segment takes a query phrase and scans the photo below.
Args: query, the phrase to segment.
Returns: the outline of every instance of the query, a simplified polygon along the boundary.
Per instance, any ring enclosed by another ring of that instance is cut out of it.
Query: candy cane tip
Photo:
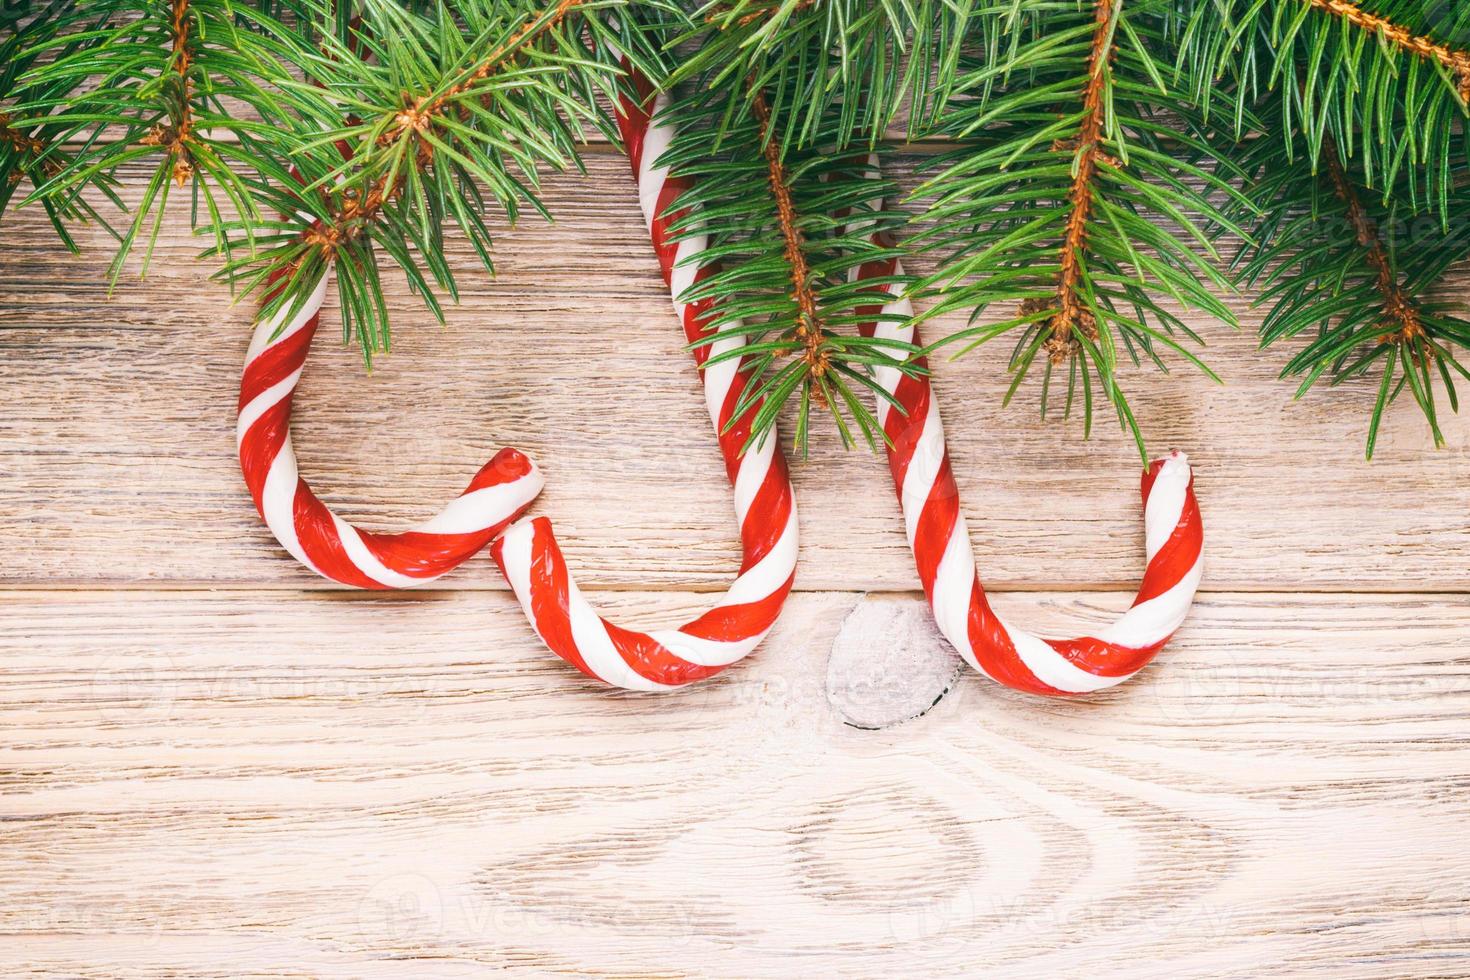
[[[1142,482],[1143,497],[1147,499],[1162,479],[1164,484],[1182,484],[1187,486],[1192,480],[1192,468],[1186,454],[1176,450],[1167,455],[1152,460],[1143,473]]]
[[[479,489],[484,487],[503,484],[529,478],[540,484],[543,480],[538,468],[529,456],[511,447],[506,447],[497,452],[481,469],[476,475],[471,484],[471,489]]]
[[[1183,469],[1187,472],[1190,468],[1188,455],[1184,451],[1174,450],[1165,455],[1154,459],[1149,463],[1148,470],[1155,473],[1161,472],[1166,469],[1173,470]]]

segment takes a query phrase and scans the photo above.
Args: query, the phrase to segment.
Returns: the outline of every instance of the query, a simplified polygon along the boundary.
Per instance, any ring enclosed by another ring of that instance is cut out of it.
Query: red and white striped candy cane
[[[289,309],[259,324],[248,350],[238,405],[237,441],[242,472],[259,512],[284,548],[301,563],[325,577],[349,586],[371,589],[401,588],[427,584],[473,556],[529,506],[544,484],[539,471],[528,457],[514,449],[504,448],[476,474],[465,491],[428,522],[401,534],[381,534],[359,530],[332,513],[299,475],[289,427],[293,396],[319,320],[329,278],[325,274],[304,306],[276,335]]]
[[[1004,622],[990,607],[978,577],[933,391],[927,375],[911,376],[888,366],[877,369],[875,379],[903,408],[902,413],[878,398],[875,412],[888,437],[890,467],[919,574],[940,631],[973,667],[997,682],[1022,691],[1048,695],[1084,694],[1119,684],[1143,668],[1171,638],[1188,613],[1202,574],[1202,524],[1187,458],[1180,452],[1152,462],[1142,477],[1147,569],[1133,606],[1109,627],[1091,636],[1062,640],[1045,640]],[[884,314],[861,328],[865,335],[920,345],[909,301],[901,296],[901,284],[875,284],[873,288],[889,297],[867,315]],[[879,280],[904,274],[896,257],[865,263],[851,273],[854,278]],[[880,247],[888,244],[879,232],[870,237]]]
[[[677,629],[642,632],[622,628],[600,617],[575,585],[547,518],[519,522],[494,543],[491,550],[536,631],[549,648],[586,674],[622,688],[644,691],[665,691],[712,675],[751,652],[774,624],[792,584],[797,556],[797,515],[786,463],[774,433],[740,455],[760,403],[753,405],[726,431],[749,375],[743,361],[726,360],[701,371],[709,411],[734,491],[744,556],[739,575],[721,601],[708,612]],[[639,99],[619,98],[618,121],[637,182],[642,207],[664,277],[687,338],[693,343],[713,332],[709,302],[683,303],[678,299],[692,284],[714,273],[713,265],[699,265],[697,257],[708,247],[704,235],[672,240],[671,227],[680,216],[664,209],[691,185],[655,164],[673,137],[673,127],[656,117],[667,105],[666,97],[654,95],[652,85],[628,66]],[[694,351],[697,365],[743,342],[728,336]]]

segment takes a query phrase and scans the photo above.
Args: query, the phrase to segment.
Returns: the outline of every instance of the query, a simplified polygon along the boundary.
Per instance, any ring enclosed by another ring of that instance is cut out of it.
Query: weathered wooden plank
[[[481,968],[651,976],[1079,975],[1463,975],[1470,967],[1470,857],[1466,857],[1470,600],[1440,596],[1212,594],[1161,662],[1128,686],[1084,702],[1048,702],[1010,694],[970,674],[924,719],[878,733],[844,727],[825,703],[824,666],[837,627],[861,595],[802,594],[758,655],[714,681],[663,698],[603,692],[536,647],[505,594],[433,593],[413,597],[229,592],[30,592],[4,594],[0,631],[0,964],[7,976],[42,970],[73,975],[457,975]],[[1001,595],[999,610],[1059,630],[1103,620],[1124,594]],[[674,619],[702,603],[699,595],[643,593],[604,597],[608,608],[643,624]]]
[[[343,513],[370,526],[397,527],[430,514],[500,444],[514,444],[536,455],[550,480],[538,512],[554,515],[582,583],[591,587],[715,589],[729,579],[737,556],[730,502],[689,360],[670,314],[620,157],[595,153],[589,178],[555,178],[547,189],[559,223],[530,222],[500,237],[500,277],[488,282],[458,244],[451,259],[465,274],[465,299],[441,331],[400,288],[397,350],[366,379],[356,355],[323,336],[298,397],[297,443],[305,472]],[[197,245],[172,226],[146,282],[126,281],[110,302],[104,295],[105,243],[94,235],[85,258],[66,257],[35,216],[9,215],[0,248],[0,367],[8,402],[0,417],[0,534],[27,545],[8,554],[0,579],[10,585],[105,584],[318,586],[274,544],[249,504],[233,460],[233,405],[248,319],[189,257]],[[1371,390],[1356,384],[1293,404],[1290,386],[1274,379],[1282,354],[1257,355],[1250,335],[1203,324],[1226,386],[1213,387],[1183,367],[1169,378],[1141,372],[1132,385],[1137,410],[1157,449],[1184,448],[1196,459],[1212,549],[1206,589],[1470,589],[1470,423],[1451,417],[1448,450],[1435,453],[1412,406],[1395,409],[1371,466],[1359,459]],[[1015,408],[1002,409],[1003,351],[997,347],[937,368],[937,384],[983,574],[992,588],[1124,588],[1138,575],[1141,533],[1134,487],[1137,461],[1127,439],[1108,425],[1089,443],[1075,423],[1043,422],[1034,415],[1035,388]],[[799,588],[910,588],[915,581],[884,464],[865,452],[844,453],[825,428],[797,476],[805,532]],[[455,588],[501,588],[488,560],[450,579]]]

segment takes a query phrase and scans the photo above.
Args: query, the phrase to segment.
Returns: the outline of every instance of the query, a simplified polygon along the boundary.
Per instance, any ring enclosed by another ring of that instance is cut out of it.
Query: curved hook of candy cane
[[[729,359],[704,368],[706,360],[743,344],[741,338],[728,336],[696,350],[709,411],[734,492],[743,550],[742,570],[726,594],[710,611],[677,629],[641,632],[620,627],[598,616],[573,581],[548,519],[538,518],[513,525],[490,549],[538,635],[549,648],[584,673],[616,686],[641,691],[665,691],[711,676],[750,653],[774,625],[794,579],[797,551],[797,514],[786,462],[774,433],[741,454],[760,402],[735,418],[735,410],[750,375],[745,365]],[[619,98],[618,121],[638,185],[641,204],[667,286],[689,342],[701,340],[714,331],[709,302],[681,303],[679,297],[694,283],[714,273],[714,266],[697,261],[708,245],[704,235],[674,240],[670,227],[681,216],[664,211],[690,184],[655,165],[673,135],[672,127],[655,118],[667,105],[648,81],[628,67],[639,99]]]
[[[934,393],[927,374],[912,376],[885,365],[874,372],[875,381],[902,406],[902,412],[878,398],[875,412],[887,435],[890,467],[919,574],[940,631],[973,667],[1000,684],[1031,693],[1056,696],[1088,693],[1117,685],[1137,673],[1161,650],[1186,618],[1203,572],[1202,521],[1186,456],[1177,452],[1153,461],[1142,476],[1147,570],[1133,606],[1105,630],[1075,639],[1045,640],[1006,622],[992,611],[978,577]],[[921,345],[910,304],[899,285],[887,280],[904,275],[899,261],[892,257],[864,263],[849,274],[854,279],[873,279],[883,301],[864,311],[875,319],[860,326],[864,335]],[[886,248],[889,243],[881,233],[872,232],[871,241]],[[867,234],[870,223],[854,222],[851,231]]]
[[[401,534],[380,534],[357,529],[328,510],[299,475],[289,427],[293,395],[318,324],[329,277],[324,273],[306,304],[287,321],[288,309],[260,323],[247,352],[238,407],[237,442],[243,475],[260,514],[283,547],[307,568],[344,585],[368,589],[416,587],[434,580],[473,556],[526,509],[543,487],[543,478],[531,459],[515,449],[502,449],[473,477],[465,491],[429,521]]]

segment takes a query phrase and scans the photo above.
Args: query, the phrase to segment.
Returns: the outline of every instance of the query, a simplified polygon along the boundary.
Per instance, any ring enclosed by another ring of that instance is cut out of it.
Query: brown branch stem
[[[179,185],[183,186],[195,172],[188,145],[192,138],[191,73],[192,66],[190,0],[172,0],[170,22],[175,75],[178,83],[177,106],[172,108],[170,122],[157,124],[140,141],[141,145],[158,146],[167,150],[172,161],[172,175]]]
[[[26,135],[12,127],[13,118],[7,113],[0,112],[0,141],[9,145],[20,154],[39,155],[45,148],[46,144],[40,139]]]
[[[1095,4],[1095,24],[1090,46],[1087,83],[1083,92],[1083,121],[1075,143],[1074,174],[1068,197],[1071,206],[1063,241],[1055,300],[1056,312],[1050,320],[1051,335],[1044,346],[1054,364],[1063,362],[1075,352],[1079,343],[1072,334],[1076,330],[1091,339],[1097,339],[1096,321],[1081,298],[1079,288],[1094,200],[1094,185],[1099,159],[1106,159],[1101,148],[1105,110],[1104,99],[1107,69],[1113,50],[1110,40],[1116,0],[1098,0]]]
[[[0,143],[9,144],[19,156],[42,157],[39,163],[40,173],[48,179],[63,170],[68,159],[67,155],[46,141],[15,128],[12,124],[15,120],[8,113],[0,112]],[[23,162],[10,176],[11,184],[17,184],[24,179],[25,166]],[[32,177],[33,184],[39,184]]]
[[[1410,342],[1425,335],[1420,309],[1415,301],[1404,291],[1395,274],[1375,224],[1368,215],[1356,190],[1344,167],[1340,153],[1334,140],[1328,135],[1324,140],[1322,156],[1335,192],[1344,203],[1356,239],[1374,273],[1376,285],[1383,298],[1383,307],[1387,318],[1394,329],[1380,336],[1377,341],[1383,345]]]
[[[796,213],[778,143],[771,133],[771,114],[763,92],[757,88],[753,94],[752,106],[758,122],[768,174],[768,181],[777,206],[778,222],[784,243],[784,254],[790,270],[792,297],[799,309],[795,335],[805,346],[803,356],[814,379],[820,379],[828,370],[829,358],[823,344],[824,334],[804,248],[804,236],[796,222]],[[821,397],[819,386],[815,390],[820,401]]]

